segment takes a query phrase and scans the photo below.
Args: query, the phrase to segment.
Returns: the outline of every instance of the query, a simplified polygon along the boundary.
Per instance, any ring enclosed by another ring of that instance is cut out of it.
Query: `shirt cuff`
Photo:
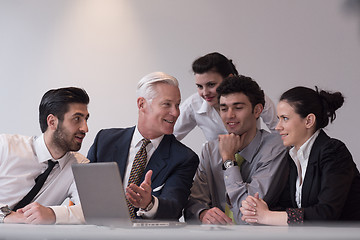
[[[235,183],[238,183],[236,184],[243,182],[242,175],[241,177],[240,171],[240,167],[238,166],[234,166],[229,168],[225,170],[224,171],[224,178],[225,184],[226,186],[230,186]]]
[[[56,218],[56,220],[55,224],[81,224],[85,223],[85,220],[83,214],[82,209],[80,205],[75,205],[73,206],[50,206],[50,208],[54,211]]]
[[[157,210],[159,205],[159,201],[157,197],[153,196],[154,198],[154,205],[152,209],[148,211],[145,211],[140,209],[137,211],[137,215],[143,217],[141,218],[149,219],[153,219],[155,215],[157,212]]]

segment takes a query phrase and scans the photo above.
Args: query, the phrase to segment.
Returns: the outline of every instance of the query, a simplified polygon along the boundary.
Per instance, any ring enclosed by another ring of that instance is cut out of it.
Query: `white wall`
[[[39,135],[38,106],[41,97],[48,89],[69,86],[84,87],[91,96],[89,130],[81,152],[86,154],[97,132],[102,128],[131,126],[136,123],[137,115],[135,93],[136,83],[143,76],[154,71],[163,71],[173,75],[179,79],[183,100],[196,90],[190,64],[194,59],[212,51],[218,51],[233,59],[240,73],[253,77],[276,103],[281,93],[291,87],[298,85],[313,87],[317,85],[322,88],[341,91],[346,97],[345,106],[339,110],[337,120],[326,129],[329,134],[344,141],[352,153],[358,165],[360,164],[360,150],[357,138],[360,134],[357,124],[359,119],[358,100],[360,69],[360,13],[345,7],[345,3],[353,0],[228,0],[223,1],[207,0],[61,0],[0,0],[0,133],[19,133],[27,135]],[[197,130],[183,141],[199,153],[203,139],[201,132]]]

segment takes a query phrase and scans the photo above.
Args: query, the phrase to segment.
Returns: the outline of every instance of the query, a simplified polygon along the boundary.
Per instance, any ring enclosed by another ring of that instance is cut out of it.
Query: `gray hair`
[[[143,77],[139,82],[137,86],[137,89],[136,94],[137,98],[142,97],[143,97],[148,101],[150,101],[156,97],[157,93],[154,87],[155,85],[159,83],[163,83],[170,84],[170,85],[178,87],[178,80],[174,77],[163,72],[153,72]]]

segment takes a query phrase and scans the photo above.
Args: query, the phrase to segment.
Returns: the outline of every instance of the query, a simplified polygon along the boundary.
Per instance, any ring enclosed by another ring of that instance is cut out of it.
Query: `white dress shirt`
[[[134,132],[130,147],[128,160],[124,177],[124,181],[123,183],[125,191],[128,184],[129,177],[136,153],[139,151],[142,144],[142,139],[145,139],[144,138],[140,133],[137,126],[136,125]],[[158,147],[164,136],[164,135],[161,136],[155,139],[149,139],[152,141],[146,146],[147,156],[147,161],[145,166],[145,168],[147,164],[152,155]],[[156,214],[158,207],[158,200],[155,196],[154,198],[155,200],[153,208],[149,211],[148,212],[140,211],[141,216],[145,218],[151,218]],[[145,171],[144,174],[146,174]]]
[[[219,114],[214,107],[210,106],[197,92],[185,100],[180,106],[180,115],[177,120],[174,129],[174,134],[177,139],[181,140],[193,129],[197,126],[201,129],[207,141],[217,140],[219,134],[226,134],[228,133],[225,127]],[[273,132],[274,132],[278,121],[275,106],[271,99],[265,95],[265,105],[261,115],[260,115],[267,127]],[[261,123],[259,118],[257,124],[257,128],[261,130]]]
[[[66,153],[62,158],[55,160],[52,157],[46,146],[43,135],[37,138],[18,135],[0,134],[0,206],[7,205],[12,208],[30,191],[35,184],[35,178],[47,169],[47,160],[59,161],[51,172],[43,186],[33,201],[45,206],[61,205],[67,197],[79,206],[74,207],[62,206],[57,206],[51,207],[55,213],[56,217],[56,223],[80,223],[84,221],[79,199],[71,168],[72,163],[86,163],[90,161],[79,153],[73,152]]]
[[[298,207],[301,208],[301,201],[303,181],[305,177],[307,167],[310,153],[313,145],[316,139],[320,132],[320,130],[318,130],[298,149],[300,150],[296,151],[295,147],[292,147],[289,152],[290,155],[294,162],[297,167],[298,173],[298,177],[296,183],[296,191],[295,196],[296,202]]]

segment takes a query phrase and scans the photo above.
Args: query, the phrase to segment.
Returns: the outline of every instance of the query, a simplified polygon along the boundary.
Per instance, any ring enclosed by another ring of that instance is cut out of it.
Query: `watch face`
[[[225,168],[229,168],[233,166],[234,166],[234,164],[232,160],[227,160],[224,162],[224,166]]]
[[[11,211],[8,206],[4,206],[0,208],[0,210],[5,216],[11,213]]]

